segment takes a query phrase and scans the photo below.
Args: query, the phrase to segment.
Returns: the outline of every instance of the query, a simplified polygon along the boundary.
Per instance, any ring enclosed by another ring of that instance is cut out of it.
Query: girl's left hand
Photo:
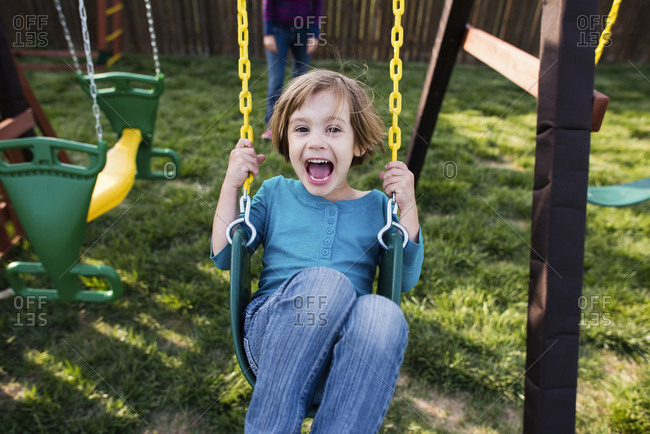
[[[386,172],[380,172],[380,177],[383,181],[383,188],[386,194],[390,197],[394,192],[400,209],[404,212],[415,206],[414,177],[413,173],[409,170],[405,163],[401,161],[391,161],[385,166]]]

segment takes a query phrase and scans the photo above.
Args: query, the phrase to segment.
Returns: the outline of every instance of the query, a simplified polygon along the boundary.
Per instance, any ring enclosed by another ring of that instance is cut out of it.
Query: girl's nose
[[[309,138],[308,147],[311,149],[325,149],[327,146],[327,142],[326,138],[319,134],[314,134]]]

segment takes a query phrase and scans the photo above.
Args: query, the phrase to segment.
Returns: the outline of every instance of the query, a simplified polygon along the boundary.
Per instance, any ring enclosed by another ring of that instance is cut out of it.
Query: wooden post
[[[456,59],[462,46],[465,29],[474,0],[445,0],[436,38],[432,52],[414,127],[410,141],[406,159],[406,164],[414,174],[416,184],[419,177],[430,141],[432,136]]]
[[[594,72],[594,47],[581,43],[578,16],[595,16],[598,12],[598,0],[546,0],[543,7],[541,26],[539,88],[531,235],[531,245],[524,414],[524,433],[563,433],[574,432],[578,361],[580,312],[579,303],[582,287],[586,214],[586,200],[588,179]]]
[[[28,105],[32,110],[36,123],[43,134],[44,135],[50,137],[57,137],[54,129],[51,124],[31,87],[28,82],[19,64],[14,57],[13,62],[16,76],[20,84],[20,88]],[[66,159],[64,162],[70,162]]]
[[[1,22],[0,23],[0,114],[4,119],[18,117],[18,122],[22,124],[19,133],[24,136],[35,136],[34,132],[28,122],[23,124],[20,119],[26,120],[24,116],[18,116],[28,110],[28,104],[21,90],[20,81],[15,71],[14,62]],[[10,251],[13,246],[19,242],[24,233],[23,229],[3,187],[0,182],[0,258],[2,258]],[[21,151],[15,151],[7,154],[11,161],[17,162],[24,161],[31,156],[25,154]],[[10,220],[13,225],[13,235],[8,231],[7,224]],[[3,126],[11,125],[13,121],[2,122]]]
[[[108,46],[106,38],[108,33],[107,26],[106,7],[107,9],[107,0],[96,0],[97,8],[97,49],[100,53],[108,50]]]

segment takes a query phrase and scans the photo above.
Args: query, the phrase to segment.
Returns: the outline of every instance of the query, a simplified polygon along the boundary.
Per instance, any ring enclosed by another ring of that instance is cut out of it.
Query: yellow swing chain
[[[240,49],[240,55],[238,65],[239,76],[242,82],[242,89],[239,95],[239,107],[240,111],[243,115],[243,125],[240,130],[240,138],[247,139],[253,141],[253,132],[252,128],[249,124],[249,116],[252,110],[252,95],[248,88],[248,81],[251,76],[251,64],[248,55],[249,32],[248,31],[248,20],[246,6],[246,0],[237,0],[238,20],[238,42]],[[253,176],[250,172],[248,177],[243,184],[243,194],[247,196],[250,192],[250,187],[253,180]]]
[[[402,96],[399,90],[399,82],[402,77],[402,62],[398,55],[403,42],[403,29],[401,25],[401,18],[404,12],[404,0],[393,0],[394,25],[391,32],[391,44],[394,49],[393,57],[390,62],[390,76],[393,82],[393,90],[389,97],[389,109],[392,116],[392,125],[389,129],[388,134],[388,138],[389,146],[392,152],[392,161],[397,161],[397,152],[401,145],[401,131],[398,124],[398,117],[401,111],[402,103]]]
[[[617,19],[618,11],[620,6],[621,0],[614,0],[609,14],[607,20],[606,26],[601,35],[598,46],[595,51],[595,64],[597,65],[602,54],[604,48],[608,43],[610,39],[611,35],[611,30],[612,26]]]
[[[238,17],[238,43],[240,47],[240,56],[238,64],[239,77],[242,81],[242,89],[239,95],[239,106],[240,110],[243,115],[243,125],[240,130],[240,138],[253,141],[253,132],[252,128],[249,124],[249,116],[252,110],[252,95],[248,88],[248,80],[251,76],[251,65],[248,56],[248,44],[249,40],[248,21],[246,7],[246,0],[237,0]],[[251,198],[250,197],[250,187],[254,177],[251,172],[243,184],[243,189],[239,204],[240,212],[244,216],[235,220],[229,224],[226,230],[226,237],[231,245],[233,241],[231,234],[233,228],[242,223],[248,226],[252,232],[249,240],[246,245],[248,248],[253,242],[257,233],[256,229],[250,221]]]
[[[402,96],[399,90],[399,82],[402,77],[402,62],[399,57],[399,50],[403,43],[403,36],[404,32],[401,23],[401,18],[404,12],[404,4],[405,0],[393,0],[393,4],[394,24],[391,33],[391,44],[394,49],[393,57],[390,62],[390,76],[393,82],[393,90],[389,97],[389,110],[392,115],[392,125],[389,129],[388,134],[388,143],[392,153],[392,161],[397,161],[397,152],[401,145],[401,131],[398,124],[398,120],[402,105]],[[394,226],[402,233],[403,239],[403,248],[407,245],[409,236],[407,230],[398,222],[393,219],[393,214],[397,214],[398,210],[398,206],[393,192],[393,196],[387,201],[386,217],[387,221],[385,226],[381,228],[377,236],[379,244],[385,249],[389,249],[383,239],[384,233]]]

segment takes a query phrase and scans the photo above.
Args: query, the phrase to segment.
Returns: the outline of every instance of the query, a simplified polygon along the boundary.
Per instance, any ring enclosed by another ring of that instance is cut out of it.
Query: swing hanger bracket
[[[251,235],[249,240],[246,245],[246,247],[250,246],[253,242],[256,237],[257,233],[256,229],[250,221],[250,217],[251,199],[249,194],[247,190],[245,189],[241,197],[239,202],[240,214],[243,214],[243,216],[233,221],[228,227],[226,231],[226,236],[230,245],[233,241],[231,233],[233,228],[239,224],[243,223],[251,229]]]
[[[377,236],[379,244],[386,250],[388,250],[388,247],[385,243],[383,239],[384,234],[392,227],[395,227],[401,234],[403,238],[403,247],[405,248],[408,242],[409,237],[408,232],[404,226],[397,221],[393,219],[393,215],[397,215],[399,208],[397,203],[395,199],[395,194],[387,201],[386,218],[386,225],[381,228]]]

